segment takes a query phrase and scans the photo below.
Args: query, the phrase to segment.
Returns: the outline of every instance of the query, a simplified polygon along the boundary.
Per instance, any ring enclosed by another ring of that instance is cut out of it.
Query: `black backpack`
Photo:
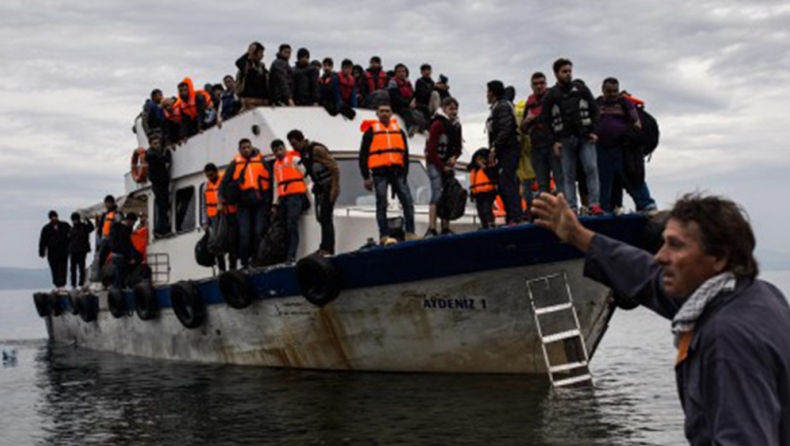
[[[468,192],[454,176],[449,176],[443,183],[442,192],[437,203],[437,216],[442,219],[452,221],[459,219],[464,215],[468,196]]]
[[[201,239],[197,243],[195,247],[195,258],[197,263],[201,266],[207,267],[211,267],[215,266],[216,262],[216,256],[210,253],[208,248],[209,240],[209,234],[207,230]]]
[[[650,157],[658,146],[660,137],[660,130],[657,120],[645,110],[643,106],[636,106],[637,111],[642,125],[642,142],[641,146],[644,157]]]
[[[269,266],[284,263],[287,259],[289,240],[286,224],[281,211],[278,209],[273,215],[266,233],[260,242],[257,251],[257,266]]]
[[[210,253],[216,255],[222,255],[232,250],[232,244],[231,229],[227,216],[224,214],[220,214],[215,218],[213,219],[207,232],[208,236],[207,248]]]

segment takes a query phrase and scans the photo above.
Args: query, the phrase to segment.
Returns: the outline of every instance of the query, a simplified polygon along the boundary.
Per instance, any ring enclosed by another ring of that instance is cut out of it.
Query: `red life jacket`
[[[381,89],[385,88],[387,83],[386,74],[384,70],[380,70],[375,76],[370,70],[366,70],[364,74],[368,89],[367,92],[369,93]]]
[[[414,91],[412,86],[410,82],[406,79],[402,79],[395,77],[393,79],[396,83],[402,97],[410,101],[414,96]]]
[[[345,76],[342,71],[338,73],[339,85],[340,91],[342,99],[345,104],[350,105],[352,96],[355,89],[355,80],[353,75]]]

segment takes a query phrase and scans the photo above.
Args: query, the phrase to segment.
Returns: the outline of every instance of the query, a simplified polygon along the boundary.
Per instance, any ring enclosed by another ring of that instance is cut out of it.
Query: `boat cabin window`
[[[176,220],[175,224],[176,232],[180,232],[189,231],[195,228],[197,220],[195,190],[194,185],[176,190],[175,197],[175,214]]]
[[[341,171],[340,182],[340,195],[335,206],[375,206],[375,196],[372,191],[368,191],[364,188],[362,176],[359,173],[359,159],[338,159]],[[428,205],[430,201],[430,184],[427,172],[421,163],[416,160],[410,162],[409,173],[407,179],[415,205]]]

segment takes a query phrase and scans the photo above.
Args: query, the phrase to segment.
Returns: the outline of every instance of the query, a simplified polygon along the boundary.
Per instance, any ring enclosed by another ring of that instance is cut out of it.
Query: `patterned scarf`
[[[706,306],[723,292],[730,292],[734,290],[736,285],[736,279],[734,274],[730,272],[724,272],[709,279],[700,286],[682,306],[672,321],[672,331],[675,336],[674,342],[676,347],[679,347],[681,338],[683,333],[693,331],[698,318],[701,316]]]

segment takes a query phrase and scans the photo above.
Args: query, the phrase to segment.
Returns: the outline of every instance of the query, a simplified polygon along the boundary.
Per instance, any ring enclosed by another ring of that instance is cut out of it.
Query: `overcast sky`
[[[790,3],[770,1],[556,1],[548,2],[500,1],[390,1],[383,3],[337,0],[332,2],[297,0],[281,3],[254,1],[77,1],[3,0],[0,4],[0,185],[1,237],[0,266],[45,267],[36,256],[38,236],[49,209],[54,208],[66,219],[72,210],[99,202],[106,193],[122,194],[122,176],[129,168],[129,156],[136,143],[130,127],[150,91],[157,87],[174,95],[178,81],[188,74],[200,85],[219,82],[224,74],[235,74],[234,62],[255,39],[267,46],[265,60],[270,63],[280,42],[310,49],[314,58],[332,57],[337,61],[347,57],[364,66],[371,55],[380,55],[388,69],[398,62],[407,63],[414,77],[421,63],[428,62],[450,78],[451,91],[460,101],[468,152],[484,140],[482,125],[486,115],[485,82],[495,78],[516,86],[520,100],[527,95],[529,74],[539,69],[551,76],[551,62],[561,56],[574,60],[574,76],[585,80],[597,95],[603,77],[616,76],[624,88],[643,99],[662,127],[662,143],[648,167],[648,183],[660,206],[667,206],[682,193],[699,189],[733,197],[746,208],[756,229],[759,248],[790,252],[790,239],[786,235],[790,162]]]

